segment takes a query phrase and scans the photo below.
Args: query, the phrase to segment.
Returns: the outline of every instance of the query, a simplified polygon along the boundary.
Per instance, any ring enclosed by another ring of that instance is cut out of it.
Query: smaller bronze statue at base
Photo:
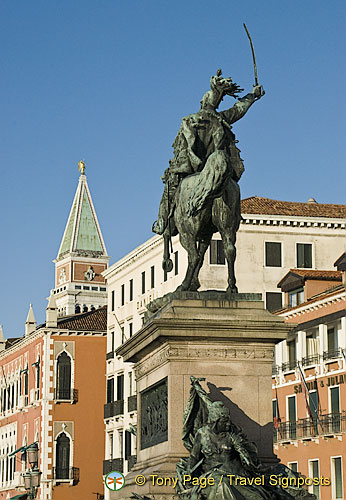
[[[260,463],[255,445],[248,440],[239,427],[232,423],[229,411],[221,401],[212,402],[200,384],[201,379],[191,377],[192,386],[190,392],[190,397],[184,412],[183,421],[183,442],[190,454],[189,458],[183,459],[177,464],[178,486],[179,497],[184,500],[316,500],[316,496],[297,486],[299,475],[282,465],[271,467],[266,467]],[[278,479],[273,481],[273,477]]]

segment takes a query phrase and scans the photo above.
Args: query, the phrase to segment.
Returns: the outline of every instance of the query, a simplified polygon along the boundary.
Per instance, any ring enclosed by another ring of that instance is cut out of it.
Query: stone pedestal
[[[190,392],[190,375],[207,378],[202,384],[212,400],[221,400],[229,408],[232,421],[241,427],[251,441],[257,444],[259,457],[265,464],[277,461],[273,451],[272,406],[271,381],[274,344],[285,339],[292,326],[285,324],[283,319],[267,312],[257,294],[237,294],[228,299],[226,293],[209,294],[205,293],[188,294],[194,298],[181,299],[172,297],[170,301],[148,321],[139,332],[118,349],[117,354],[123,356],[125,361],[134,362],[137,382],[138,429],[137,444],[137,463],[126,478],[126,486],[120,491],[111,493],[111,499],[131,498],[131,491],[157,499],[174,498],[174,491],[170,485],[155,486],[149,476],[156,474],[160,477],[174,477],[176,461],[188,454],[181,441],[183,413]],[[136,486],[134,477],[142,473],[146,479],[144,486]]]

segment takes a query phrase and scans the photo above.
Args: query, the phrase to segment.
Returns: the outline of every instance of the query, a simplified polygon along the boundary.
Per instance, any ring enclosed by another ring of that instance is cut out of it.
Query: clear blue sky
[[[209,80],[218,68],[247,90],[251,89],[254,79],[250,47],[242,25],[245,21],[254,41],[260,82],[266,90],[266,96],[253,106],[245,118],[234,126],[246,168],[240,183],[243,197],[256,195],[285,200],[305,201],[312,196],[323,203],[345,203],[345,46],[346,4],[344,0],[323,1],[319,0],[264,1],[202,0],[0,0],[1,96],[0,190],[1,228],[0,320],[8,337],[22,335],[30,301],[38,322],[44,321],[46,298],[54,284],[54,266],[52,261],[56,256],[78,180],[77,162],[85,158],[89,185],[112,263],[152,235],[151,225],[156,216],[163,185],[159,179],[171,156],[171,146],[183,116],[198,110],[200,98],[209,87]],[[235,102],[230,97],[224,104]]]

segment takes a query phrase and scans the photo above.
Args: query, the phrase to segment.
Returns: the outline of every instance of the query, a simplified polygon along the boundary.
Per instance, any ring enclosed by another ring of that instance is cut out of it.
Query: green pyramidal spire
[[[90,256],[95,257],[107,256],[107,253],[98,221],[88,186],[85,171],[85,166],[83,162],[80,162],[82,165],[80,178],[62,240],[58,253],[57,260],[63,258],[66,254],[71,253],[82,256]]]

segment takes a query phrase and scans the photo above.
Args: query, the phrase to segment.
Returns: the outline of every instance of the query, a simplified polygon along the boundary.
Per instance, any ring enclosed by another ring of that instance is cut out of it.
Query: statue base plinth
[[[232,422],[239,426],[251,441],[256,443],[262,463],[270,465],[278,462],[273,452],[272,395],[271,396],[273,351],[275,344],[285,339],[292,326],[285,324],[283,318],[273,315],[264,309],[263,302],[258,299],[258,294],[234,294],[231,299],[226,293],[218,292],[215,298],[189,292],[189,298],[171,297],[164,307],[154,314],[136,335],[132,337],[117,350],[117,355],[123,356],[124,360],[135,364],[137,387],[138,427],[137,446],[137,462],[126,478],[126,486],[117,492],[111,492],[110,499],[131,499],[132,492],[158,499],[174,499],[175,491],[167,482],[161,486],[153,484],[152,475],[164,478],[174,478],[176,464],[181,457],[187,457],[188,453],[182,442],[183,413],[190,393],[190,376],[203,377],[207,380],[201,383],[212,400],[222,401],[229,409]],[[134,478],[140,474],[147,480],[143,486],[138,486]]]

